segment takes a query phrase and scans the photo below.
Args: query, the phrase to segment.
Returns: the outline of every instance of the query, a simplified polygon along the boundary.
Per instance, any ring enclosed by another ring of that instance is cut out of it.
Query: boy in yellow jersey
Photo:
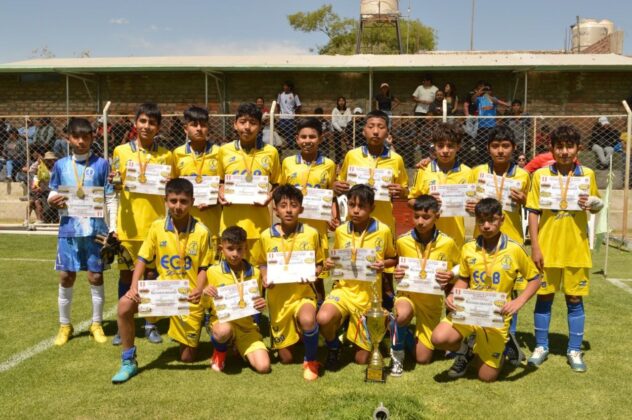
[[[254,176],[267,176],[272,189],[278,184],[281,176],[281,169],[278,152],[276,148],[263,142],[259,136],[262,126],[262,113],[253,103],[242,103],[237,109],[234,128],[238,135],[239,139],[221,146],[218,155],[218,174],[222,183],[226,174],[244,175],[248,178]],[[230,226],[241,226],[247,233],[248,242],[247,247],[247,253],[259,238],[262,231],[270,226],[271,220],[268,205],[272,198],[272,191],[264,202],[255,202],[251,204],[232,204],[225,199],[223,184],[219,193],[219,201],[223,208],[220,221],[220,232]]]
[[[324,258],[318,232],[308,225],[299,222],[299,216],[303,209],[302,204],[303,196],[300,190],[288,183],[275,189],[273,196],[274,210],[281,222],[264,231],[252,251],[253,261],[260,268],[264,286],[267,290],[272,340],[273,345],[277,350],[282,364],[292,363],[292,348],[301,338],[305,347],[305,353],[303,365],[303,377],[307,380],[314,380],[318,379],[319,365],[316,359],[317,353],[319,329],[316,320],[317,309],[315,288],[310,282],[316,280],[309,275],[296,279],[297,283],[275,284],[274,279],[268,276],[267,258],[269,253],[283,252],[284,261],[289,262],[294,251],[313,251],[316,277],[321,272]]]
[[[297,144],[300,150],[299,154],[285,158],[282,163],[281,184],[290,184],[300,189],[304,197],[308,194],[308,188],[332,190],[335,180],[336,166],[334,162],[320,153],[319,148],[322,141],[322,123],[315,118],[300,119],[297,126]],[[320,236],[322,252],[327,256],[329,247],[328,228],[334,230],[339,224],[336,206],[331,203],[331,217],[327,220],[320,220],[301,218],[300,221],[316,229]],[[321,304],[325,294],[323,280],[320,276],[315,285],[317,292],[317,299]]]
[[[401,257],[415,258],[421,260],[421,267],[420,276],[426,277],[425,267],[429,261],[443,261],[447,263],[447,270],[436,271],[435,280],[441,287],[447,291],[446,286],[454,280],[453,267],[459,263],[460,253],[453,239],[439,231],[436,227],[436,222],[439,218],[439,202],[431,195],[421,195],[415,199],[413,220],[414,228],[397,239],[396,243],[397,255]],[[391,376],[402,376],[405,355],[404,344],[408,331],[408,327],[414,316],[416,319],[416,335],[415,360],[420,364],[429,364],[432,360],[434,347],[431,341],[431,334],[440,321],[443,307],[443,296],[439,295],[416,293],[404,291],[398,291],[396,296],[394,313],[395,317],[390,330],[395,332],[393,343],[391,347]],[[398,265],[393,276],[399,285],[406,274],[406,266]]]
[[[258,327],[250,316],[226,322],[220,321],[213,315],[211,339],[214,349],[210,362],[212,370],[219,372],[224,369],[227,352],[229,344],[233,343],[242,357],[248,360],[249,364],[259,373],[268,373],[270,369],[270,359]],[[208,271],[209,286],[205,289],[204,294],[215,298],[219,296],[217,288],[255,279],[261,285],[260,271],[245,259],[247,239],[246,231],[236,225],[225,229],[222,233],[220,239],[220,246],[222,254],[219,264],[212,266]],[[254,300],[254,308],[260,311],[264,309],[266,304],[265,299],[257,296]]]
[[[580,146],[580,134],[575,127],[569,125],[556,128],[551,134],[551,150],[556,163],[540,169],[534,173],[527,203],[529,214],[529,231],[532,244],[532,258],[538,268],[544,272],[542,286],[538,293],[534,316],[536,346],[527,363],[537,366],[541,365],[546,359],[549,353],[548,335],[551,316],[551,308],[556,291],[564,290],[568,312],[569,340],[567,350],[567,360],[572,370],[579,372],[587,371],[581,352],[585,322],[583,299],[589,292],[589,270],[592,264],[587,231],[588,221],[587,211],[597,213],[603,206],[597,188],[594,172],[590,169],[574,163]],[[559,181],[561,196],[559,203],[560,210],[541,209],[542,176],[552,176],[555,182]],[[580,194],[577,202],[580,211],[565,210],[570,204],[567,199],[570,177],[588,177],[589,186],[584,194]]]
[[[457,184],[465,184],[469,182],[470,168],[458,161],[457,154],[461,146],[461,131],[456,127],[447,123],[438,123],[432,133],[431,141],[434,147],[435,157],[425,169],[418,170],[413,185],[408,196],[410,208],[414,205],[414,199],[423,194],[430,194],[430,185]],[[441,217],[437,222],[437,228],[442,232],[453,238],[459,248],[465,243],[465,230],[463,217],[456,217]],[[441,202],[439,195],[434,194],[437,199]]]
[[[175,280],[188,279],[190,286],[190,292],[188,298],[190,314],[186,316],[170,316],[169,336],[180,344],[180,360],[189,363],[195,360],[204,312],[200,299],[207,282],[206,270],[210,264],[210,233],[206,227],[189,214],[193,203],[193,185],[185,179],[176,178],[167,182],[165,189],[165,202],[168,208],[168,216],[153,222],[139,251],[130,289],[119,301],[118,310],[118,326],[123,348],[121,369],[112,377],[112,382],[116,384],[125,382],[138,373],[138,366],[136,360],[136,349],[134,345],[135,329],[134,314],[138,312],[140,300],[138,292],[138,281],[142,279],[147,265],[155,261],[158,272],[158,280]]]
[[[218,156],[219,147],[208,140],[208,110],[193,105],[184,112],[184,118],[185,124],[184,128],[187,138],[187,142],[173,151],[174,157],[174,176],[179,177],[194,177],[194,185],[209,181],[203,177],[218,175]],[[220,204],[210,206],[197,204],[190,213],[208,227],[212,235],[212,260],[216,261],[221,211]]]
[[[501,204],[493,198],[484,198],[475,207],[476,222],[479,226],[480,234],[477,238],[467,242],[462,249],[459,267],[459,278],[446,300],[446,306],[452,311],[456,310],[454,299],[454,289],[463,288],[506,293],[507,300],[501,310],[505,324],[500,328],[476,326],[454,323],[452,318],[454,313],[450,313],[433,331],[431,340],[433,345],[439,348],[456,352],[455,363],[448,372],[448,377],[457,378],[462,376],[467,372],[467,367],[473,356],[463,339],[473,334],[477,337],[473,352],[479,358],[478,375],[479,379],[486,382],[492,382],[496,380],[502,368],[505,345],[508,339],[508,329],[512,314],[520,310],[523,306],[537,291],[540,286],[540,275],[522,245],[512,240],[500,230],[504,217]],[[529,282],[521,295],[512,300],[512,293],[514,283],[519,274]]]
[[[317,323],[329,349],[325,369],[334,370],[338,368],[341,343],[337,336],[337,331],[345,320],[349,318],[349,325],[346,336],[355,346],[355,362],[359,364],[367,364],[370,356],[370,346],[363,328],[359,328],[362,315],[370,308],[373,286],[371,282],[349,279],[345,279],[338,282],[328,296],[317,314]],[[347,193],[350,220],[340,225],[335,232],[334,249],[375,249],[377,259],[370,266],[377,274],[377,290],[382,300],[381,275],[385,268],[394,267],[397,263],[391,228],[370,216],[375,207],[373,188],[363,184],[353,186]],[[325,269],[334,269],[334,261],[329,257],[325,264]]]
[[[161,121],[161,113],[157,105],[153,103],[145,103],[140,105],[136,113],[135,126],[138,134],[137,138],[125,144],[117,146],[114,150],[112,168],[114,172],[113,184],[120,189],[116,222],[110,221],[110,228],[123,247],[126,257],[119,258],[119,299],[125,295],[130,286],[132,278],[132,271],[140,248],[148,233],[150,226],[158,218],[165,216],[165,205],[163,196],[134,193],[124,188],[127,174],[128,161],[136,162],[140,171],[139,178],[144,174],[147,164],[157,164],[173,166],[173,157],[171,152],[165,148],[154,143],[154,137],[158,134]],[[154,324],[147,321],[145,327],[145,334],[149,341],[157,344],[163,341]],[[152,279],[156,277],[156,272],[153,264],[146,264],[145,279]],[[121,345],[121,335],[117,333],[111,342],[115,345]]]
[[[337,195],[345,194],[351,186],[348,179],[348,174],[353,167],[369,168],[371,174],[368,183],[373,188],[377,183],[372,172],[377,169],[386,169],[393,172],[390,182],[381,188],[387,187],[391,199],[408,196],[408,176],[404,164],[403,158],[389,147],[386,141],[389,136],[389,116],[381,110],[375,110],[368,113],[366,117],[366,122],[362,132],[366,140],[367,145],[350,150],[345,157],[338,175],[338,179],[334,184],[334,189]],[[375,209],[371,216],[391,229],[393,236],[395,235],[395,222],[393,214],[393,206],[391,201],[375,201]],[[384,307],[392,310],[393,295],[392,278],[392,270],[387,270],[384,274]]]
[[[530,188],[530,174],[511,161],[515,148],[515,141],[513,131],[505,126],[497,126],[490,131],[488,142],[488,151],[492,161],[472,168],[469,183],[478,184],[480,174],[490,174],[493,178],[495,193],[492,197],[502,202],[503,192],[506,180],[510,182],[520,181],[520,188],[510,188],[510,197],[515,206],[511,208],[503,208],[505,220],[501,227],[501,231],[518,243],[524,244],[522,221],[522,209],[526,202],[527,194]],[[508,361],[513,365],[517,366],[526,358],[519,345],[515,336],[517,328],[517,314],[514,313],[510,327],[507,355]],[[523,279],[519,277],[516,282],[514,294],[519,290],[523,290],[526,285]],[[473,214],[477,200],[471,200],[466,205],[467,211]],[[479,233],[478,225],[475,225],[473,237],[478,237]]]

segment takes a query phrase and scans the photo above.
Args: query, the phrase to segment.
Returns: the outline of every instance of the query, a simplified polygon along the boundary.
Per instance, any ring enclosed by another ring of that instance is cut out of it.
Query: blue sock
[[[126,284],[119,280],[118,285],[118,297],[119,299],[123,297],[131,287],[131,284]]]
[[[317,352],[318,348],[319,330],[318,323],[312,330],[303,332],[303,341],[305,348],[305,352],[304,361],[312,361],[316,360]]]
[[[340,339],[339,341],[338,337],[335,337],[332,341],[326,340],[326,345],[328,349],[332,350],[336,350],[340,348],[341,344]]]
[[[575,350],[579,352],[583,340],[585,321],[585,315],[583,301],[572,303],[567,300],[568,316],[569,338],[567,351]]]
[[[253,322],[259,325],[261,318],[261,313],[257,313],[252,315]]]
[[[390,341],[395,344],[392,344],[391,345],[392,350],[398,351],[403,350],[406,342],[407,337],[409,330],[407,326],[399,326],[395,320],[393,320],[391,325],[391,329],[395,335],[395,339]]]
[[[382,301],[382,307],[387,310],[387,311],[392,312],[394,305],[394,296],[389,293],[384,293]]]
[[[151,322],[146,319],[145,322],[145,329],[147,329],[155,327],[155,324]]]
[[[137,347],[133,346],[132,347],[122,352],[122,360],[134,360],[136,356],[136,348]]]
[[[509,330],[511,334],[515,335],[517,331],[518,314],[516,313],[514,313],[512,317],[512,319]]]
[[[211,337],[211,341],[215,350],[221,352],[226,352],[228,347],[227,342],[223,343],[219,343],[212,334]]]
[[[540,346],[548,349],[549,345],[549,330],[551,318],[551,310],[553,301],[549,301],[537,300],[534,312],[534,323],[535,331],[536,347]]]

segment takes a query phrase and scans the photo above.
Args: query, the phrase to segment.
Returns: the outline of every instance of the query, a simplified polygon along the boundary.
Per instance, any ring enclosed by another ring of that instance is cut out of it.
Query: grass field
[[[210,371],[206,361],[211,351],[208,336],[202,333],[201,360],[191,366],[176,362],[178,346],[166,338],[167,321],[161,321],[160,327],[166,342],[155,346],[142,339],[138,339],[140,374],[124,385],[114,386],[109,380],[119,367],[120,349],[109,345],[97,345],[83,332],[61,348],[48,347],[47,342],[57,331],[57,279],[53,267],[56,239],[51,236],[0,235],[0,293],[3,298],[0,312],[0,418],[220,418],[225,419],[292,418],[369,418],[377,405],[382,401],[395,419],[433,418],[632,418],[632,402],[627,395],[631,385],[632,365],[628,350],[632,343],[631,314],[632,294],[605,281],[600,274],[593,274],[591,296],[586,300],[587,326],[584,346],[588,372],[584,374],[573,373],[566,364],[566,309],[561,298],[556,299],[551,330],[552,355],[540,369],[522,367],[512,370],[506,369],[499,382],[492,384],[480,383],[472,373],[462,380],[450,381],[444,373],[452,363],[439,357],[430,366],[414,366],[410,361],[402,378],[388,378],[386,385],[363,383],[364,368],[350,363],[338,372],[325,374],[315,383],[303,382],[300,364],[282,366],[273,359],[272,374],[256,375],[240,360],[229,358],[226,373],[220,374]],[[75,289],[72,320],[75,325],[90,318],[89,290],[85,276],[80,276]],[[632,254],[610,250],[610,277],[631,278]],[[532,317],[533,301],[520,312],[519,339],[528,352],[533,348]],[[106,274],[106,312],[116,306],[116,270]],[[18,355],[25,357],[38,345],[40,352],[10,368],[7,362]],[[105,322],[106,333],[111,337],[116,329],[115,319],[111,315]],[[603,249],[594,259],[596,273],[603,265]]]

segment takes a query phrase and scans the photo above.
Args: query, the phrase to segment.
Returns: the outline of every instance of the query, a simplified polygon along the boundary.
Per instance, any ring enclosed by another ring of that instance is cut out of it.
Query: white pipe
[[[629,185],[630,175],[630,156],[632,141],[632,111],[628,103],[624,99],[622,102],[627,114],[627,137],[625,157],[625,168],[623,192],[623,212],[622,235],[622,240],[624,242],[627,234],[628,204]]]
[[[447,122],[447,100],[444,98],[442,102],[442,122],[445,123]]]
[[[276,100],[274,100],[271,105],[270,112],[270,144],[274,144],[273,140],[275,131],[274,130],[275,120],[275,116],[277,104]],[[291,144],[292,139],[286,139],[287,144]]]
[[[108,111],[112,101],[108,101],[105,106],[102,113],[103,125],[103,135],[104,149],[103,147],[104,153],[104,159],[108,160]]]

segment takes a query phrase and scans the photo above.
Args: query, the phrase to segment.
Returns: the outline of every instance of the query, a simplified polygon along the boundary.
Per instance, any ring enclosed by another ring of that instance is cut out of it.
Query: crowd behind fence
[[[596,170],[599,187],[605,188],[609,158],[611,153],[615,189],[622,189],[625,172],[628,115],[568,116],[543,116],[447,117],[447,121],[462,127],[463,137],[459,160],[471,167],[488,161],[486,142],[490,129],[497,125],[505,125],[513,131],[516,142],[515,162],[527,162],[536,155],[548,151],[549,133],[557,127],[569,123],[581,132],[582,148],[579,159],[582,164]],[[67,155],[69,151],[65,130],[69,116],[0,116],[0,179],[25,183],[30,210],[34,211],[39,222],[57,223],[56,211],[47,205],[48,185],[45,167],[52,166],[55,160]],[[323,140],[319,150],[340,165],[348,150],[365,144],[363,133],[365,115],[352,115],[343,126],[328,115],[313,115],[300,115],[290,120],[275,116],[274,131],[270,131],[270,118],[266,115],[261,135],[263,141],[277,147],[281,159],[299,152],[296,143],[296,123],[299,118],[316,117],[322,122]],[[389,143],[402,156],[411,176],[421,158],[432,156],[430,137],[434,126],[446,117],[391,116]],[[101,155],[107,150],[110,158],[115,147],[135,139],[134,115],[108,115],[106,128],[102,115],[83,115],[93,123],[95,134],[93,153]],[[183,115],[163,115],[160,131],[155,140],[160,145],[171,150],[186,142]],[[236,139],[233,127],[234,115],[212,115],[209,121],[209,139],[219,145]],[[108,142],[106,149],[104,142],[106,129]]]

